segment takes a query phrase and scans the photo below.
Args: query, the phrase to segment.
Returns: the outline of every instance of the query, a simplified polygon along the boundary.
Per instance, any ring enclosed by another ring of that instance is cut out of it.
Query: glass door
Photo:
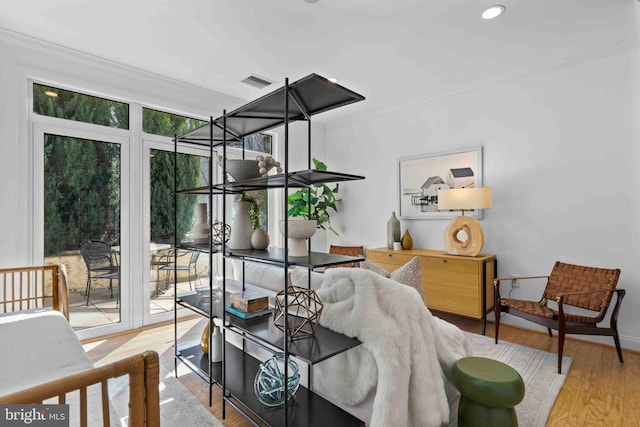
[[[85,130],[36,123],[34,127],[35,154],[34,211],[35,222],[36,260],[42,255],[45,264],[65,264],[68,276],[71,326],[83,337],[111,332],[128,328],[129,322],[126,310],[129,306],[127,273],[128,269],[127,257],[122,256],[127,223],[122,214],[127,195],[122,184],[126,179],[126,166],[123,160],[122,147],[127,139],[113,135]],[[87,329],[93,332],[81,333]]]
[[[208,230],[209,197],[204,195],[179,195],[177,199],[177,234],[174,238],[175,223],[174,202],[174,158],[173,147],[169,150],[169,144],[145,139],[145,144],[148,161],[146,166],[148,181],[145,211],[147,216],[145,235],[148,236],[145,276],[145,281],[148,285],[148,303],[145,324],[173,318],[174,294],[180,295],[195,292],[197,288],[208,288],[209,270],[209,252],[196,250],[194,243],[208,242],[208,235],[202,236],[202,230]],[[182,189],[208,186],[209,166],[208,150],[179,148],[177,156],[178,168],[177,186]],[[174,286],[174,262],[177,267],[177,286]],[[214,213],[217,202],[214,198]]]

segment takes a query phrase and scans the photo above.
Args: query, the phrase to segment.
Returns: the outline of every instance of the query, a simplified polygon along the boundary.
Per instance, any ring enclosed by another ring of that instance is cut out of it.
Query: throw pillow
[[[375,272],[385,277],[390,278],[390,273],[381,267],[367,259],[366,260],[361,262],[360,265],[361,268],[370,270]]]
[[[418,257],[414,257],[408,262],[392,272],[389,272],[376,264],[368,260],[361,262],[361,268],[368,269],[398,282],[416,289],[422,300],[426,303],[423,292],[422,285],[422,277],[419,259]]]

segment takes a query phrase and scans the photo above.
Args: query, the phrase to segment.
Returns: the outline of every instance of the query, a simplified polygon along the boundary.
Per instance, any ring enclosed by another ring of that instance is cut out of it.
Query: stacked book
[[[265,295],[255,291],[243,291],[245,292],[232,293],[230,296],[230,304],[225,307],[225,311],[243,319],[249,319],[265,315],[271,314],[272,310],[268,304],[268,297]]]

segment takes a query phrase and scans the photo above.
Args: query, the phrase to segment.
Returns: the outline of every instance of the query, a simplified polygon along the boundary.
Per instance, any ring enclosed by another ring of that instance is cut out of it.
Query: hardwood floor
[[[640,426],[640,353],[623,350],[624,364],[618,362],[615,348],[569,338],[565,344],[565,355],[573,359],[567,379],[551,412],[547,426]],[[174,336],[173,323],[112,336],[84,343],[88,353],[94,363],[101,364],[149,349],[157,351],[163,364],[172,369],[174,365],[172,348]],[[549,338],[547,334],[501,325],[500,339],[554,353],[557,353],[557,337]],[[180,376],[180,381],[222,422],[221,392],[214,386],[213,406],[208,408],[208,390],[206,384],[193,373]],[[179,324],[178,335],[184,339],[197,338],[205,324],[202,318],[183,319]],[[481,333],[481,321],[440,313],[435,314],[469,332]],[[229,427],[243,427],[253,425],[227,404],[226,417],[222,424]],[[487,324],[487,336],[493,336],[493,324]]]

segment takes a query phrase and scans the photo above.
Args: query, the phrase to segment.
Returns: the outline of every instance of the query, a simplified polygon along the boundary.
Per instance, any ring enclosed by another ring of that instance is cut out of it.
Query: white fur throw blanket
[[[469,354],[462,330],[431,315],[416,290],[368,270],[353,268],[337,268],[326,271],[323,285],[317,292],[324,305],[320,321],[323,326],[360,340],[362,345],[322,362],[320,376],[317,371],[313,378],[319,378],[324,389],[330,389],[332,396],[348,405],[356,405],[364,401],[375,388],[375,395],[370,420],[370,427],[404,426],[421,427],[448,425],[450,418],[450,401],[457,392],[449,382],[451,369],[456,360]]]

